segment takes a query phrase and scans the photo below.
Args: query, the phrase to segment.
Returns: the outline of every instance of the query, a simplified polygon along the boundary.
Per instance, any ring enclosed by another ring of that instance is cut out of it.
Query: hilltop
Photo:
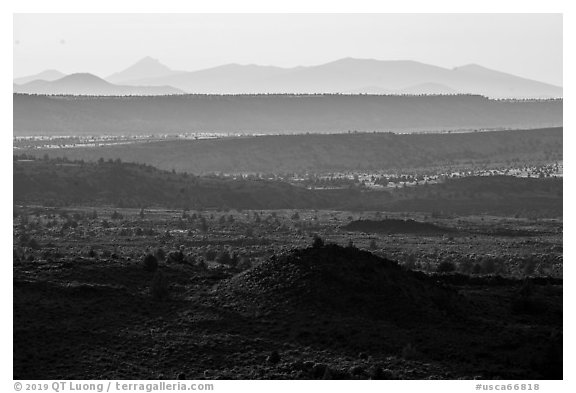
[[[106,81],[92,74],[86,73],[76,73],[56,79],[47,80],[43,79],[38,79],[21,84],[14,84],[14,93],[20,93],[54,95],[106,96],[126,96],[130,95],[147,96],[161,95],[182,94],[181,90],[168,86],[130,86],[116,85]]]
[[[320,197],[307,190],[291,186],[287,183],[255,180],[235,180],[195,176],[161,171],[149,166],[116,162],[85,163],[51,160],[53,161],[18,161],[14,163],[14,201],[24,203],[37,203],[55,206],[74,204],[114,205],[135,207],[154,206],[185,208],[213,208],[220,207],[269,209],[291,207],[307,207],[319,203]]]
[[[426,276],[405,270],[395,262],[377,257],[370,253],[353,247],[346,248],[335,245],[321,245],[302,250],[296,250],[286,255],[271,258],[260,265],[223,283],[218,290],[226,299],[234,299],[240,309],[244,309],[256,299],[260,299],[257,307],[272,313],[304,313],[309,312],[317,318],[330,318],[336,315],[349,316],[407,324],[456,313],[459,306],[459,300],[457,294],[442,287]],[[278,304],[282,304],[282,309],[278,310]]]

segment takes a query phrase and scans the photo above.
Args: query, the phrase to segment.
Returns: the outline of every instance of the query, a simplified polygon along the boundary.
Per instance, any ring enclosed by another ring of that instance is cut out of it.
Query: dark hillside
[[[562,217],[563,207],[563,178],[546,178],[542,179],[505,176],[482,176],[480,177],[468,177],[457,179],[451,179],[431,187],[427,186],[404,189],[400,197],[388,206],[390,210],[403,211],[441,212],[452,214],[498,214],[543,217]]]
[[[254,180],[230,180],[206,177],[198,177],[161,171],[149,166],[122,163],[104,162],[97,164],[87,164],[51,161],[26,161],[14,163],[14,202],[49,204],[54,206],[73,204],[93,204],[116,205],[120,207],[162,206],[166,207],[191,208],[243,208],[274,209],[290,207],[306,208],[319,204],[320,199],[310,191],[292,186],[286,183]]]
[[[443,183],[385,191],[365,191],[357,189],[310,190],[281,181],[247,180],[210,176],[200,176],[162,171],[146,165],[111,162],[88,163],[59,160],[26,160],[14,162],[14,203],[39,204],[52,206],[69,205],[112,205],[120,207],[157,206],[175,208],[300,209],[371,210],[438,212],[453,214],[478,214],[491,213],[507,215],[532,215],[546,217],[557,217],[562,215],[562,179],[551,178],[541,179],[504,176],[490,176],[450,179]]]
[[[535,163],[562,160],[563,144],[563,128],[550,128],[545,129],[449,134],[411,134],[371,133],[316,135],[296,135],[226,138],[211,140],[179,140],[94,147],[49,149],[30,149],[21,151],[41,158],[46,153],[52,158],[57,157],[95,161],[102,157],[106,159],[121,159],[126,162],[137,162],[152,165],[161,169],[183,171],[199,174],[212,172],[239,173],[244,172],[279,173],[311,171],[315,173],[326,171],[405,169],[452,165],[513,164],[517,162]]]

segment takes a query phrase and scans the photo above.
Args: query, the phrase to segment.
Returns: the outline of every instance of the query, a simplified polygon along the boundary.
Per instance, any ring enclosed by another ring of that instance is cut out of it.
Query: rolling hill
[[[384,133],[313,135],[294,135],[227,138],[208,140],[175,140],[93,147],[49,149],[38,148],[18,151],[42,158],[46,153],[51,157],[63,157],[96,161],[101,157],[105,159],[121,159],[126,162],[140,162],[167,170],[184,171],[197,174],[218,172],[231,173],[253,172],[258,173],[289,173],[373,170],[390,170],[455,165],[467,166],[517,162],[548,162],[554,160],[562,160],[563,142],[563,132],[561,128],[547,129],[448,134],[397,134]]]
[[[20,93],[50,95],[76,95],[107,96],[145,95],[147,96],[156,95],[161,95],[182,94],[183,92],[169,86],[131,86],[115,85],[104,80],[94,75],[86,73],[79,73],[65,76],[59,79],[50,81],[38,79],[21,85],[15,84],[14,89],[15,93]]]
[[[236,179],[208,176],[196,176],[159,170],[150,166],[115,161],[94,163],[64,160],[26,160],[14,160],[13,167],[13,200],[15,204],[37,204],[49,206],[79,206],[157,207],[201,209],[212,208],[257,209],[316,209],[388,211],[408,212],[412,211],[429,213],[438,212],[464,215],[477,214],[529,215],[543,217],[561,217],[563,208],[562,191],[562,179],[549,178],[543,179],[502,176],[491,176],[450,179],[443,183],[392,191],[361,191],[357,189],[310,190],[279,181]]]
[[[52,81],[63,78],[67,75],[57,70],[45,70],[45,71],[32,75],[18,78],[14,79],[13,84],[20,85],[25,84],[37,80]]]
[[[146,78],[155,78],[166,77],[183,73],[183,71],[174,71],[162,64],[156,59],[150,57],[146,57],[129,67],[119,72],[113,74],[105,78],[109,82],[117,84],[133,84],[137,81]]]
[[[14,161],[13,190],[14,203],[38,203],[58,206],[73,204],[112,205],[131,207],[150,206],[205,208],[221,207],[271,209],[291,207],[303,208],[320,205],[322,198],[308,190],[292,186],[286,183],[254,180],[235,180],[206,177],[187,176],[159,170],[149,166],[115,162],[83,164],[78,162],[46,161]]]

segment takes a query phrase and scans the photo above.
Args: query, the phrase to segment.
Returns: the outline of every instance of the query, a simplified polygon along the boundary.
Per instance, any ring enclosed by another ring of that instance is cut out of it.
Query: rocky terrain
[[[14,277],[14,378],[19,379],[205,379],[455,379],[460,378],[551,379],[562,378],[562,278],[552,278],[537,267],[522,278],[479,273],[426,273],[419,261],[429,257],[423,248],[414,260],[395,261],[357,248],[351,241],[346,247],[326,243],[318,235],[312,241],[265,229],[274,222],[264,221],[254,227],[254,232],[269,231],[271,238],[230,237],[231,230],[241,223],[242,218],[210,219],[210,240],[194,230],[192,235],[178,232],[175,219],[169,219],[166,233],[126,236],[119,232],[128,222],[153,223],[161,229],[163,215],[146,211],[143,218],[125,209],[108,218],[103,211],[70,214],[64,221],[49,210],[19,210],[15,226]],[[381,237],[376,254],[404,255],[393,250],[398,239]],[[455,241],[441,236],[432,242],[447,251]],[[404,254],[410,250],[416,235],[403,235]],[[496,235],[482,235],[490,245],[507,239]],[[545,232],[529,232],[513,240],[523,242]],[[358,245],[365,244],[363,235],[350,235]],[[335,235],[328,227],[318,226],[318,232]],[[286,213],[278,212],[276,219],[285,222]],[[108,229],[100,229],[100,220],[107,222]],[[418,239],[421,248],[427,238]]]

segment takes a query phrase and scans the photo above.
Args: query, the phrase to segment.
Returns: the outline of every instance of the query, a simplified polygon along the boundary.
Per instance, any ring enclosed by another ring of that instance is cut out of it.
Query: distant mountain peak
[[[348,57],[344,57],[324,64],[322,65],[333,64],[350,64],[361,63],[376,62],[379,60],[371,59]]]
[[[65,76],[62,78],[60,79],[85,79],[102,80],[102,78],[90,73],[74,73]]]
[[[128,68],[126,69],[141,67],[155,67],[163,69],[170,70],[167,66],[161,63],[158,59],[150,57],[151,56],[146,56],[138,61]]]
[[[55,69],[47,69],[40,73],[41,74],[64,74],[59,71]]]
[[[59,79],[67,75],[55,69],[47,69],[37,74],[33,75],[26,76],[14,79],[13,83],[20,84],[24,84],[33,81],[38,80],[51,81]]]
[[[455,67],[454,70],[459,71],[493,71],[485,67],[478,65],[479,64],[469,63],[471,64],[462,65],[464,66]]]
[[[78,95],[158,95],[179,94],[184,93],[180,90],[169,86],[126,86],[113,84],[97,76],[90,73],[74,73],[53,81],[36,80],[22,85],[14,85],[14,91],[23,93],[34,94],[46,94],[50,95],[55,94]]]
[[[109,84],[108,82],[101,78],[93,74],[89,73],[76,73],[67,75],[53,82],[65,83],[70,82],[76,83],[78,82],[85,83],[90,83],[95,84],[93,83],[104,84]]]
[[[132,81],[144,78],[151,78],[168,76],[178,72],[171,69],[167,66],[161,63],[158,59],[148,56],[146,56],[122,71],[113,74],[106,78],[109,82],[116,83],[120,83]]]
[[[146,62],[150,62],[159,63],[159,60],[150,56],[145,56],[138,62],[136,63]]]

